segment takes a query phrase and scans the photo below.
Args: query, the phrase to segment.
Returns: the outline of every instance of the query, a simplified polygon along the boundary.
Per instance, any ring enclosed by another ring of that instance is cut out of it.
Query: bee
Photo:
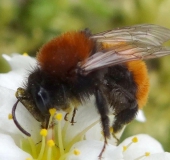
[[[139,109],[140,109],[146,104],[149,90],[149,81],[147,68],[143,60],[162,57],[170,54],[170,48],[163,46],[163,43],[170,40],[170,30],[161,26],[149,24],[141,24],[107,31],[97,34],[93,34],[87,29],[80,31],[67,32],[60,36],[53,39],[42,46],[37,55],[37,67],[30,72],[25,88],[18,88],[16,93],[17,101],[14,105],[12,111],[13,118],[16,125],[22,132],[28,136],[30,136],[30,134],[22,128],[16,119],[15,112],[18,102],[22,103],[34,117],[37,120],[41,122],[43,127],[46,128],[49,120],[49,109],[54,107],[58,110],[68,110],[74,103],[74,114],[78,105],[82,105],[88,101],[92,95],[95,97],[95,106],[100,116],[104,139],[104,146],[99,156],[100,158],[107,144],[107,140],[110,136],[110,126],[109,115],[114,113],[115,117],[114,122],[112,122],[112,126],[114,133],[119,132],[123,127],[134,119]]]

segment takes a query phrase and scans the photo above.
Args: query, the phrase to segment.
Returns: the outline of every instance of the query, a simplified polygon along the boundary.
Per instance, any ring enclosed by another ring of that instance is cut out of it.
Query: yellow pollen
[[[127,150],[127,146],[123,146],[123,152]]]
[[[109,131],[110,129],[110,133],[113,133],[114,131],[112,127],[110,127]]]
[[[150,152],[145,152],[145,156],[150,156]]]
[[[56,114],[56,109],[55,108],[51,108],[50,110],[49,108],[49,112],[51,116],[54,116],[55,112]]]
[[[138,138],[137,137],[133,137],[132,140],[133,143],[137,143],[138,142]]]
[[[61,113],[58,113],[55,117],[58,121],[62,120],[62,116],[63,117]]]
[[[80,155],[81,152],[77,149],[74,149],[74,154],[76,155]]]
[[[26,160],[32,160],[32,158],[26,158]]]
[[[24,56],[28,56],[28,53],[24,52],[23,55]]]
[[[9,114],[8,117],[9,120],[13,119],[13,118],[12,114]]]
[[[53,147],[55,144],[53,140],[49,140],[48,139],[47,144],[49,147]]]
[[[41,129],[40,134],[42,136],[46,137],[47,135],[47,130],[45,129]]]

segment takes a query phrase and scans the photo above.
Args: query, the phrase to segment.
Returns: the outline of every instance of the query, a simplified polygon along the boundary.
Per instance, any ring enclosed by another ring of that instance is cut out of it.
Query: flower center
[[[81,154],[81,151],[78,149],[70,150],[73,144],[82,140],[86,132],[99,122],[99,120],[96,121],[90,125],[85,128],[71,139],[67,144],[64,143],[66,136],[67,131],[68,133],[68,127],[70,124],[70,122],[65,120],[63,125],[63,114],[56,111],[56,109],[51,109],[49,110],[50,114],[50,118],[49,122],[48,127],[47,129],[41,129],[40,133],[41,139],[38,143],[35,143],[33,139],[30,137],[22,139],[21,142],[20,148],[29,153],[33,158],[34,159],[32,159],[28,157],[27,160],[63,160],[67,159],[68,156],[73,155],[73,154],[77,156]],[[9,119],[11,119],[10,116]]]

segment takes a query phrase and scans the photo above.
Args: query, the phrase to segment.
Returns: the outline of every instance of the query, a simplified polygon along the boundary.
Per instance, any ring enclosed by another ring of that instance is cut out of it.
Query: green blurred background
[[[29,55],[34,56],[42,44],[46,42],[55,36],[67,31],[74,30],[79,30],[89,27],[93,33],[99,32],[117,27],[143,23],[151,23],[161,25],[170,28],[170,0],[67,0],[1,0],[0,3],[0,55],[4,53],[9,54],[16,52],[21,53],[27,52]],[[154,137],[162,143],[166,151],[170,151],[170,56],[161,59],[151,60],[147,62],[149,71],[151,86],[149,100],[144,110],[147,120],[145,123],[134,121],[127,127],[122,138],[123,139],[128,136],[140,133],[146,133]],[[0,57],[0,72],[6,72],[10,70],[9,65]]]

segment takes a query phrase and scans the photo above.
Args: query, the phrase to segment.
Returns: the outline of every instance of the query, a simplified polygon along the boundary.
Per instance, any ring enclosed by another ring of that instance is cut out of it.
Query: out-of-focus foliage
[[[149,23],[158,24],[170,28],[170,0],[80,0],[49,0],[51,1],[43,0],[1,0],[0,3],[0,55],[4,53],[9,54],[16,52],[21,53],[26,52],[31,55],[34,56],[42,44],[49,40],[55,36],[67,31],[74,30],[81,30],[88,27],[94,33],[122,26],[144,23]],[[167,151],[170,151],[170,108],[170,57],[166,57],[159,60],[153,60],[149,62],[151,87],[151,91],[148,104],[144,109],[147,119],[146,123],[132,122],[125,131],[124,137],[139,133],[147,133],[161,141]],[[0,56],[0,73],[9,70],[9,66],[5,63]]]

